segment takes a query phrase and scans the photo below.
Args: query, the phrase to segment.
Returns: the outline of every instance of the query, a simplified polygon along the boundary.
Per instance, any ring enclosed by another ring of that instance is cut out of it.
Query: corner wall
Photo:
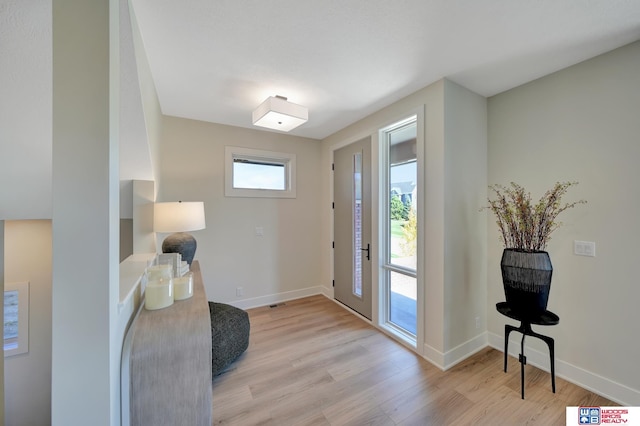
[[[320,180],[320,141],[273,132],[262,131],[165,116],[163,120],[163,137],[161,149],[161,170],[157,201],[204,201],[207,229],[191,232],[198,244],[195,257],[200,263],[208,299],[246,308],[319,293],[321,284],[320,255],[320,224],[321,217]],[[225,158],[224,149],[226,145],[297,154],[297,199],[224,197]],[[255,227],[263,228],[263,236],[256,235]],[[166,234],[159,234],[159,247]],[[240,296],[235,292],[239,286],[242,290]]]
[[[570,189],[565,201],[586,199],[589,203],[564,212],[559,218],[565,225],[555,232],[548,248],[554,269],[549,306],[560,318],[559,325],[544,330],[556,340],[557,374],[619,402],[629,405],[640,405],[640,371],[637,367],[640,351],[636,328],[640,321],[640,310],[636,307],[640,296],[637,273],[640,206],[640,193],[637,188],[640,177],[640,119],[640,41],[495,96],[489,99],[489,182],[504,184],[515,181],[531,191],[533,199],[537,199],[557,181],[579,181],[579,186]],[[492,346],[501,347],[505,319],[495,311],[495,303],[504,300],[499,265],[502,250],[494,221],[491,216],[488,220],[488,327]],[[573,240],[596,242],[596,257],[582,257],[573,254]],[[542,368],[548,368],[547,349],[532,338],[532,355],[541,354]]]
[[[452,365],[470,352],[485,345],[487,285],[486,279],[487,233],[485,212],[479,212],[479,208],[485,204],[487,184],[487,102],[485,98],[453,82],[445,80],[444,118],[445,128],[444,158],[445,188],[444,192],[445,230],[444,258],[445,282],[444,298],[445,327],[444,346],[447,352],[446,366]]]

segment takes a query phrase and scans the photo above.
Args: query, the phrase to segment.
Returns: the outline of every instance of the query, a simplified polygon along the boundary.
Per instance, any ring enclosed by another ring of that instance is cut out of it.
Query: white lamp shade
[[[204,206],[204,202],[163,202],[154,204],[154,231],[170,233],[177,232],[184,232],[204,229],[206,226],[205,221]]]
[[[289,102],[284,97],[269,97],[259,106],[253,112],[252,116],[254,125],[281,131],[287,132],[295,128],[304,123],[308,120],[308,111],[306,107]]]

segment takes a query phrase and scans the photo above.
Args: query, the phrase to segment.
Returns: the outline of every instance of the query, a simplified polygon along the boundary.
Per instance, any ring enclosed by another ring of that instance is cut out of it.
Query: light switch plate
[[[574,243],[574,254],[582,256],[595,257],[595,242],[583,241],[579,241],[575,240]]]

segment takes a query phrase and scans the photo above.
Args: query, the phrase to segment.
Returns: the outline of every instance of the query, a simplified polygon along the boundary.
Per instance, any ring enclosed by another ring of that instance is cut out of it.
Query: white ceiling
[[[321,139],[417,90],[445,77],[485,96],[493,95],[636,40],[640,38],[640,0],[274,0],[252,1],[226,0],[131,0],[139,24],[163,114],[251,128],[251,113],[267,96],[280,95],[309,108],[309,121],[290,133],[297,135]]]

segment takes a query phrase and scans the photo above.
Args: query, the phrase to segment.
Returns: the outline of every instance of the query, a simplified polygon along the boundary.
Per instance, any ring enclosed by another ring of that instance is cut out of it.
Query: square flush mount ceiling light
[[[269,97],[260,105],[253,112],[252,116],[254,125],[281,131],[287,132],[295,128],[304,123],[308,120],[308,108],[287,101],[287,97],[278,96],[273,97]]]

